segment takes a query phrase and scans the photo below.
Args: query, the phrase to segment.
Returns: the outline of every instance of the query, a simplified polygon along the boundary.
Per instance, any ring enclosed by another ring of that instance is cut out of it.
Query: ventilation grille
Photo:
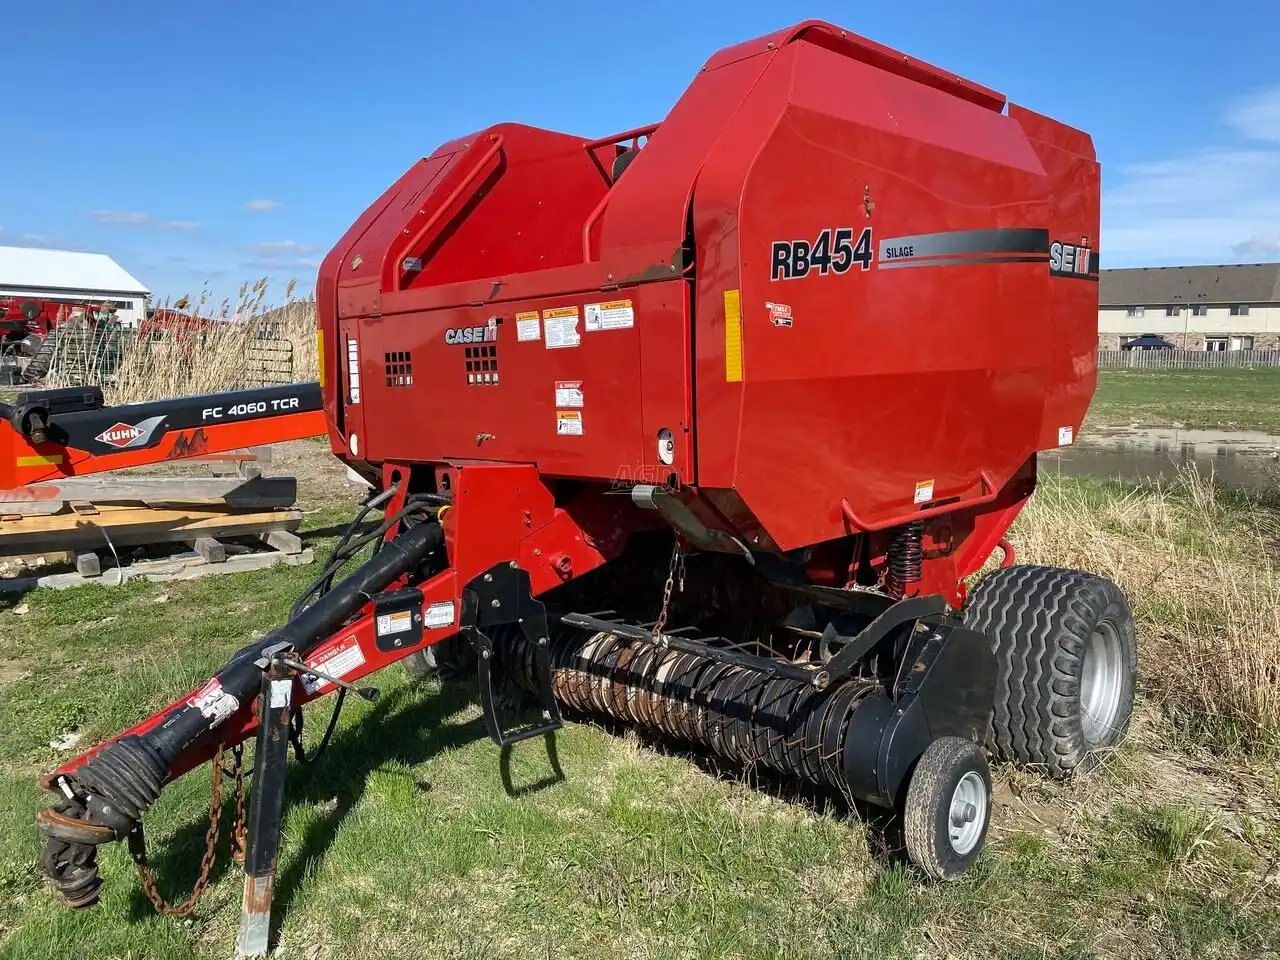
[[[411,353],[407,351],[397,351],[384,353],[386,387],[406,387],[413,384],[413,377]]]
[[[465,359],[468,385],[496,385],[499,381],[497,351],[496,345],[465,347]]]

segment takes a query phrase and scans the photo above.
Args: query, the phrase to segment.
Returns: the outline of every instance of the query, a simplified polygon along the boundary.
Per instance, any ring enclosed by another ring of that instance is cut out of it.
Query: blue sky
[[[108,4],[50,0],[7,5],[4,69],[0,73],[6,146],[0,153],[0,243],[80,248],[109,253],[163,297],[211,286],[220,295],[263,275],[311,287],[318,261],[360,211],[406,168],[441,142],[501,120],[515,120],[595,137],[660,118],[713,50],[808,17],[823,18],[1000,90],[1013,100],[1092,132],[1105,170],[1103,253],[1107,266],[1280,259],[1280,3],[1249,0],[1211,4],[1186,0],[1074,0],[1062,3],[990,2],[659,2],[525,3],[281,2],[190,4],[145,0]]]

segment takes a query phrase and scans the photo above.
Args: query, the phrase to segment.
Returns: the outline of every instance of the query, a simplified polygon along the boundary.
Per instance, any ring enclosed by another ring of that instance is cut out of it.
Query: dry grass
[[[102,386],[107,404],[133,403],[179,396],[187,396],[317,378],[314,299],[293,299],[290,283],[283,306],[268,306],[265,280],[241,288],[237,302],[208,303],[205,299],[182,298],[164,308],[219,321],[145,336],[109,324],[70,326],[61,331],[51,366],[52,370],[41,386],[54,387],[86,384]]]
[[[1226,492],[1193,470],[1167,486],[1132,488],[1044,477],[1040,490],[1016,526],[1015,537],[1024,561],[1087,569],[1119,582],[1129,596],[1138,621],[1145,690],[1156,697],[1181,730],[1221,751],[1280,756],[1280,515],[1274,502]]]

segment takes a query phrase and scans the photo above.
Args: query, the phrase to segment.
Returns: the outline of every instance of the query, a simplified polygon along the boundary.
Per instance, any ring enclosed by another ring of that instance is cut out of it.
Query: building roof
[[[1257,263],[1251,264],[1135,268],[1102,270],[1100,276],[1100,305],[1105,306],[1171,305],[1185,303],[1230,303],[1259,304],[1280,301],[1280,263]]]
[[[149,293],[148,289],[107,255],[83,252],[0,246],[0,287],[34,290],[118,293],[145,295]]]

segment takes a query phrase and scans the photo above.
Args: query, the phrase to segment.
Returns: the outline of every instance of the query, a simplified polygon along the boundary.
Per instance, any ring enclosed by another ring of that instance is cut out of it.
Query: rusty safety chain
[[[220,743],[212,765],[209,819],[199,876],[190,897],[178,904],[170,904],[158,891],[154,874],[150,867],[140,822],[128,836],[129,852],[137,867],[142,888],[158,914],[185,918],[192,914],[199,899],[208,886],[210,873],[216,857],[216,849],[220,833],[223,778],[224,770],[222,762],[225,747]],[[235,816],[230,835],[230,841],[233,859],[237,862],[243,862],[245,843],[244,791],[243,770],[243,743],[238,743],[231,748],[236,806]]]
[[[673,588],[678,584],[681,593],[684,588],[684,555],[677,541],[670,558],[668,575],[664,584],[662,603],[658,618],[653,627],[652,632],[654,638],[662,642],[663,632],[668,622],[670,604]]]

